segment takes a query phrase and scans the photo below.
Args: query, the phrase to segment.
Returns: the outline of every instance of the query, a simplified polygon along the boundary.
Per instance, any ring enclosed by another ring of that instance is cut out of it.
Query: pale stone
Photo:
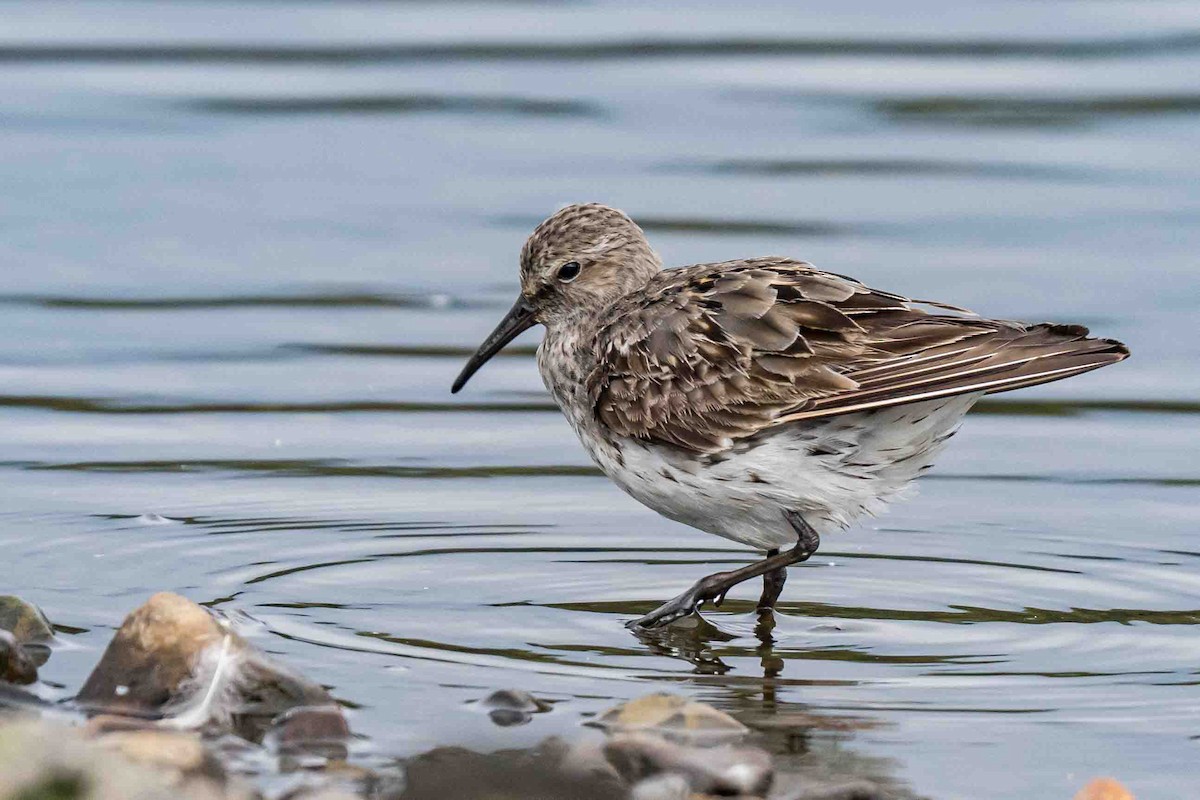
[[[705,744],[736,741],[745,737],[750,730],[731,716],[708,705],[675,695],[660,693],[643,696],[614,707],[597,718],[593,724],[613,733],[632,732],[653,732],[671,739],[688,743]]]

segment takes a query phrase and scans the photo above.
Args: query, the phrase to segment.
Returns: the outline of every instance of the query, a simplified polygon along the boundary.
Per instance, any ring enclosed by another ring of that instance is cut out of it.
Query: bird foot
[[[683,593],[641,617],[626,623],[628,629],[652,629],[666,626],[678,620],[698,613],[700,605],[707,600],[714,600],[717,607],[721,604],[730,587],[722,573],[705,577]]]

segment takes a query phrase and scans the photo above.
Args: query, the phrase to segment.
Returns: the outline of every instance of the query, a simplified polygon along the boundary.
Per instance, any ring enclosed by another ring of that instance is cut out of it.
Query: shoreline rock
[[[326,751],[333,742],[343,742],[350,732],[339,706],[325,689],[269,658],[207,609],[174,593],[157,593],[127,616],[75,699],[78,704],[91,713],[155,719],[160,727],[183,729],[214,728],[234,733],[250,742],[261,742],[270,731],[290,749],[302,749],[307,741]]]

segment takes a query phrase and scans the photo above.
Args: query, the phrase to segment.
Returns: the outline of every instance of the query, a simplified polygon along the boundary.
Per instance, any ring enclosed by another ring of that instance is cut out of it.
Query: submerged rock
[[[551,710],[551,704],[537,698],[527,692],[519,690],[499,690],[480,701],[480,705],[488,711],[489,718],[498,726],[507,727],[525,724],[531,720],[533,714],[541,713]]]
[[[749,733],[749,729],[731,716],[708,705],[675,695],[659,693],[641,697],[616,706],[595,719],[592,724],[614,734],[623,733],[651,732],[680,743],[698,745],[710,745],[740,741]]]
[[[556,800],[626,800],[628,791],[614,781],[603,781],[571,774],[560,769],[561,752],[556,748],[540,748],[536,750],[505,751],[483,754],[456,747],[436,748],[406,763],[406,785],[401,800]]]
[[[320,709],[325,722],[319,730],[322,741],[331,730],[347,731],[340,709],[324,688],[303,678],[268,658],[206,609],[178,595],[160,592],[126,618],[76,698],[78,703],[99,713],[163,718],[159,724],[182,729],[209,727],[232,731],[251,741],[260,741],[278,717],[286,725],[285,712],[299,707]],[[298,747],[304,727],[295,726],[285,735],[290,745]],[[338,724],[327,722],[336,716]]]
[[[276,750],[286,755],[318,755],[324,758],[342,760],[347,756],[346,742],[350,735],[349,727],[339,708],[334,705],[304,706],[289,709],[275,719],[273,726],[267,737]]]

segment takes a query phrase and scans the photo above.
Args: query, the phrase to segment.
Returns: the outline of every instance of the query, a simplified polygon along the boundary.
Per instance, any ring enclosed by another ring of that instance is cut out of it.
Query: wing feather
[[[600,420],[617,434],[671,444],[695,452],[717,452],[775,425],[969,392],[998,392],[1066,377],[1122,360],[1129,352],[1117,341],[1090,338],[1083,326],[1018,323],[984,319],[943,304],[917,301],[869,288],[854,279],[820,271],[808,264],[777,257],[665,270],[654,278],[645,292],[623,298],[602,316],[596,339],[597,364],[588,377],[588,388]]]

